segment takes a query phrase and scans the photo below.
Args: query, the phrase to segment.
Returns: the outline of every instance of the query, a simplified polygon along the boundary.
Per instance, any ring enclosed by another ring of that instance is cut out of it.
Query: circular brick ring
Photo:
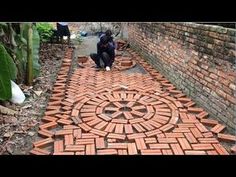
[[[149,137],[160,133],[169,131],[173,129],[178,120],[178,108],[171,101],[161,97],[153,94],[147,95],[140,93],[136,91],[113,91],[109,93],[108,92],[100,94],[98,97],[92,98],[87,99],[80,108],[77,116],[75,117],[80,117],[81,121],[81,124],[86,125],[86,127],[82,126],[80,127],[85,130],[105,137],[109,133],[125,136],[121,139],[125,140],[127,136],[129,138],[133,135],[140,133],[145,133]]]
[[[118,56],[117,58],[116,56],[115,63],[115,68],[117,68],[119,70],[124,70],[132,68],[136,65],[136,61],[130,57],[124,57]]]

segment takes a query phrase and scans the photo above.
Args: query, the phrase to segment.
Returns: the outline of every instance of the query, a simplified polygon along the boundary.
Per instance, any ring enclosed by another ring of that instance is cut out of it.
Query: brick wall
[[[211,116],[224,122],[231,130],[235,130],[236,122],[236,75],[235,68],[236,46],[236,30],[221,27],[192,23],[128,23],[128,38],[133,49],[140,53],[147,61],[174,84],[177,88],[181,90],[207,111],[209,112]]]

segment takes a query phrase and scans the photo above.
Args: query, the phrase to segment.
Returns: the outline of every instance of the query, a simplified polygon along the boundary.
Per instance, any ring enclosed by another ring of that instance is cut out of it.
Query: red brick
[[[48,106],[54,106],[52,105],[59,106],[61,105],[61,101],[50,101],[48,104]]]
[[[101,130],[105,129],[103,128],[109,123],[107,122],[101,121],[103,122],[101,122],[94,127],[95,128]]]
[[[182,133],[165,133],[165,137],[170,138],[184,138],[184,134]]]
[[[118,102],[113,102],[113,103],[116,107],[121,108],[124,106]]]
[[[195,124],[187,123],[188,124],[183,123],[179,123],[176,125],[180,128],[195,128]]]
[[[150,137],[161,133],[162,132],[158,129],[150,131],[149,131],[145,133],[147,137]]]
[[[65,145],[70,145],[74,144],[73,135],[71,134],[63,136],[65,137]]]
[[[212,144],[216,151],[221,155],[229,155],[229,154],[224,147],[220,144]]]
[[[138,154],[135,143],[128,143],[128,154],[130,155],[134,155]]]
[[[147,149],[143,149],[145,150],[141,150],[141,154],[144,155],[162,155],[162,153],[160,149],[153,149],[151,150]]]
[[[195,124],[199,131],[203,133],[206,132],[208,132],[208,128],[207,130],[206,128],[203,124],[199,123],[198,123],[196,124]]]
[[[231,142],[236,142],[236,135],[231,135],[218,133],[218,135],[217,136],[220,141]]]
[[[99,106],[103,108],[107,106],[109,103],[110,102],[106,101],[102,103],[99,105]]]
[[[112,122],[113,123],[126,124],[128,123],[128,120],[124,119],[112,119],[111,123]]]
[[[211,151],[207,151],[207,154],[210,155],[218,155],[218,153],[216,151],[212,150]]]
[[[49,151],[38,148],[35,148],[31,150],[30,153],[30,154],[39,155],[50,155],[50,152]]]
[[[64,148],[63,140],[57,140],[59,141],[55,141],[54,144],[54,153],[57,152],[63,152]]]
[[[118,139],[125,140],[126,136],[121,134],[109,133],[107,137],[110,138]],[[128,136],[129,136],[129,135],[128,134]]]
[[[82,130],[80,129],[75,129],[74,131],[73,129],[73,134],[74,138],[78,138],[77,139],[82,137]]]
[[[192,148],[195,150],[213,150],[214,149],[212,145],[210,144],[205,143],[203,144],[192,144]]]
[[[192,149],[188,141],[184,138],[178,138],[178,140],[183,150],[191,150]]]
[[[204,151],[200,151],[194,150],[196,151],[185,151],[185,155],[206,155],[206,152]]]
[[[172,150],[175,155],[184,155],[184,153],[179,144],[170,144]]]
[[[97,155],[117,155],[118,153],[116,149],[105,149],[101,150],[97,150]]]
[[[50,144],[54,142],[55,141],[51,138],[48,138],[44,139],[37,141],[33,143],[33,146],[39,148],[43,148],[50,145]]]
[[[152,120],[149,120],[148,123],[154,127],[158,128],[162,126],[162,125]]]
[[[128,148],[128,144],[126,143],[108,143],[108,147],[106,148],[115,149],[127,149]]]
[[[163,155],[173,155],[173,152],[169,149],[165,149],[161,150]]]
[[[60,108],[60,106],[47,106],[46,110],[59,110]]]
[[[189,102],[192,100],[190,98],[186,98],[182,97],[184,98],[177,98],[177,100],[184,103]]]
[[[188,112],[199,113],[203,111],[203,109],[201,108],[188,107],[187,111],[188,109]]]
[[[167,124],[163,126],[159,129],[164,132],[172,130],[174,127],[175,126],[171,124]]]
[[[118,155],[128,155],[128,154],[127,150],[125,150],[119,149],[118,151]]]
[[[144,116],[144,113],[137,111],[134,110],[130,112],[132,113],[130,114],[142,117]]]
[[[215,138],[198,138],[198,141],[201,143],[218,143],[218,140]]]
[[[53,122],[46,123],[39,126],[40,129],[48,129],[51,128],[49,129],[57,127],[58,124],[56,122],[52,121]]]
[[[214,126],[218,124],[218,121],[217,120],[209,119],[201,119],[200,122],[205,125],[210,126]]]
[[[180,113],[180,116],[181,120],[188,119],[187,114],[185,113]]]
[[[130,107],[132,107],[133,111],[134,110],[136,109],[133,109],[133,105],[137,102],[131,101],[125,106]]]
[[[176,138],[164,138],[160,137],[158,138],[157,138],[159,143],[165,143],[163,144],[168,143],[178,143]]]
[[[95,129],[91,129],[93,130],[90,130],[90,132],[96,135],[102,136],[106,136],[107,134],[107,132]]]
[[[145,143],[149,144],[152,143],[157,143],[157,142],[156,138],[145,138]]]
[[[149,144],[150,149],[168,149],[171,147],[167,144],[161,144],[157,143],[159,144],[155,143],[157,144]]]
[[[54,136],[54,132],[44,129],[38,131],[38,135],[43,137],[50,138]]]
[[[79,115],[79,110],[75,109],[73,109],[71,115],[71,116],[76,117]]]
[[[211,129],[212,132],[217,134],[223,131],[226,127],[224,125],[218,124]]]
[[[54,153],[52,154],[54,155],[74,155],[74,152],[56,152]]]
[[[130,141],[132,139],[143,138],[147,136],[143,133],[135,133],[133,134],[127,135],[127,136]]]
[[[82,139],[89,139],[94,138],[98,138],[99,136],[92,133],[82,133]]]
[[[74,122],[70,120],[60,119],[56,122],[63,125],[69,125],[73,123]]]
[[[142,125],[145,129],[149,131],[155,129],[148,121],[146,121],[139,124]]]
[[[134,124],[146,121],[142,118],[135,118],[137,119],[133,119],[129,120],[130,125],[131,124]]]
[[[90,138],[91,139],[77,139],[75,143],[77,145],[81,145],[94,144],[94,139]]]
[[[83,122],[87,122],[97,119],[97,117],[95,116],[91,117],[82,118]]]
[[[147,149],[146,145],[143,138],[136,138],[135,141],[136,145],[138,150],[145,149]]]
[[[203,137],[200,131],[196,128],[190,128],[191,131],[195,138],[202,138]]]
[[[133,133],[133,129],[131,125],[129,124],[124,125],[125,127],[124,126],[125,130],[125,133],[128,134]]]
[[[205,132],[207,133],[203,133],[203,135],[205,138],[209,138],[213,137],[213,133],[211,132]]]
[[[196,104],[192,101],[188,102],[183,105],[186,107],[190,107],[195,105]]]
[[[106,116],[104,120],[106,119],[106,121],[112,120],[110,119],[112,118],[113,119],[123,114],[124,113],[119,111],[117,112],[116,112],[112,114],[111,113],[111,118],[107,116]]]
[[[203,111],[195,116],[200,119],[206,118],[209,114],[207,112]]]
[[[194,137],[192,133],[184,133],[185,136],[187,140],[191,143],[197,143],[197,141],[195,137]]]
[[[142,105],[140,106],[136,106],[132,107],[132,110],[146,110],[146,106]]]
[[[94,126],[99,123],[103,121],[102,120],[98,118],[97,118],[93,119],[93,120],[86,123],[88,126]]]
[[[190,132],[190,129],[185,127],[186,128],[176,128],[171,132],[176,133],[185,133]]]
[[[104,138],[97,138],[95,139],[96,141],[96,148],[99,149],[105,148],[105,143]]]
[[[45,121],[53,122],[57,121],[57,118],[56,118],[52,116],[45,116],[40,120]]]
[[[85,152],[83,151],[78,151],[74,154],[77,155],[85,155]]]
[[[133,117],[131,113],[129,112],[123,112],[124,117],[127,119],[132,119]]]
[[[94,116],[96,115],[95,112],[93,113],[80,113],[81,118],[85,117]],[[100,116],[100,115],[99,114],[99,116]]]
[[[68,129],[78,129],[78,126],[72,125],[65,125],[64,124],[63,129],[67,130]]]
[[[83,123],[82,124],[78,124],[78,126],[82,129],[87,132],[91,130],[92,128],[87,125],[88,124]]]
[[[114,128],[115,128],[116,124],[110,122],[107,126],[105,130],[103,131],[109,132],[113,132]]]
[[[141,125],[137,123],[138,124],[132,124],[133,127],[140,133],[141,132],[145,132],[145,130]]]
[[[73,151],[71,152],[76,151],[84,151],[85,149],[85,145],[68,145],[65,147],[65,151]]]
[[[115,133],[117,133],[120,134],[118,133],[122,134],[123,132],[123,124],[116,124]]]
[[[72,129],[68,129],[66,130],[59,130],[55,132],[55,136],[58,136],[72,134],[73,132],[73,130]]]
[[[95,145],[93,144],[87,144],[86,147],[86,152],[85,150],[86,155],[95,155]]]

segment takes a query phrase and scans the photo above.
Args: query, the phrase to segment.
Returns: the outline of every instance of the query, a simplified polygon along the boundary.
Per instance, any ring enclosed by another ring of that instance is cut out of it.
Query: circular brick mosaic
[[[172,103],[170,101],[155,95],[144,95],[140,94],[136,91],[114,91],[111,93],[106,93],[100,94],[99,98],[90,99],[82,105],[78,113],[75,117],[80,117],[83,123],[92,129],[95,129],[100,131],[104,131],[105,136],[106,132],[115,133],[127,135],[135,133],[147,133],[147,135],[152,135],[163,132],[167,131],[173,128],[178,119],[177,115],[178,115],[177,107]],[[158,100],[161,99],[162,101]]]

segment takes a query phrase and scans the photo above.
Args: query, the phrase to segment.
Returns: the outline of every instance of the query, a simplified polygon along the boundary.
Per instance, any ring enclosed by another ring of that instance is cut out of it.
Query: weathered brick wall
[[[235,62],[236,50],[236,31],[233,29],[229,29],[221,27],[202,25],[204,24],[186,23],[128,23],[128,37],[132,47],[151,63],[156,69],[164,75],[174,84],[197,103],[210,113],[210,115],[222,121],[235,131],[236,119],[236,82]]]

